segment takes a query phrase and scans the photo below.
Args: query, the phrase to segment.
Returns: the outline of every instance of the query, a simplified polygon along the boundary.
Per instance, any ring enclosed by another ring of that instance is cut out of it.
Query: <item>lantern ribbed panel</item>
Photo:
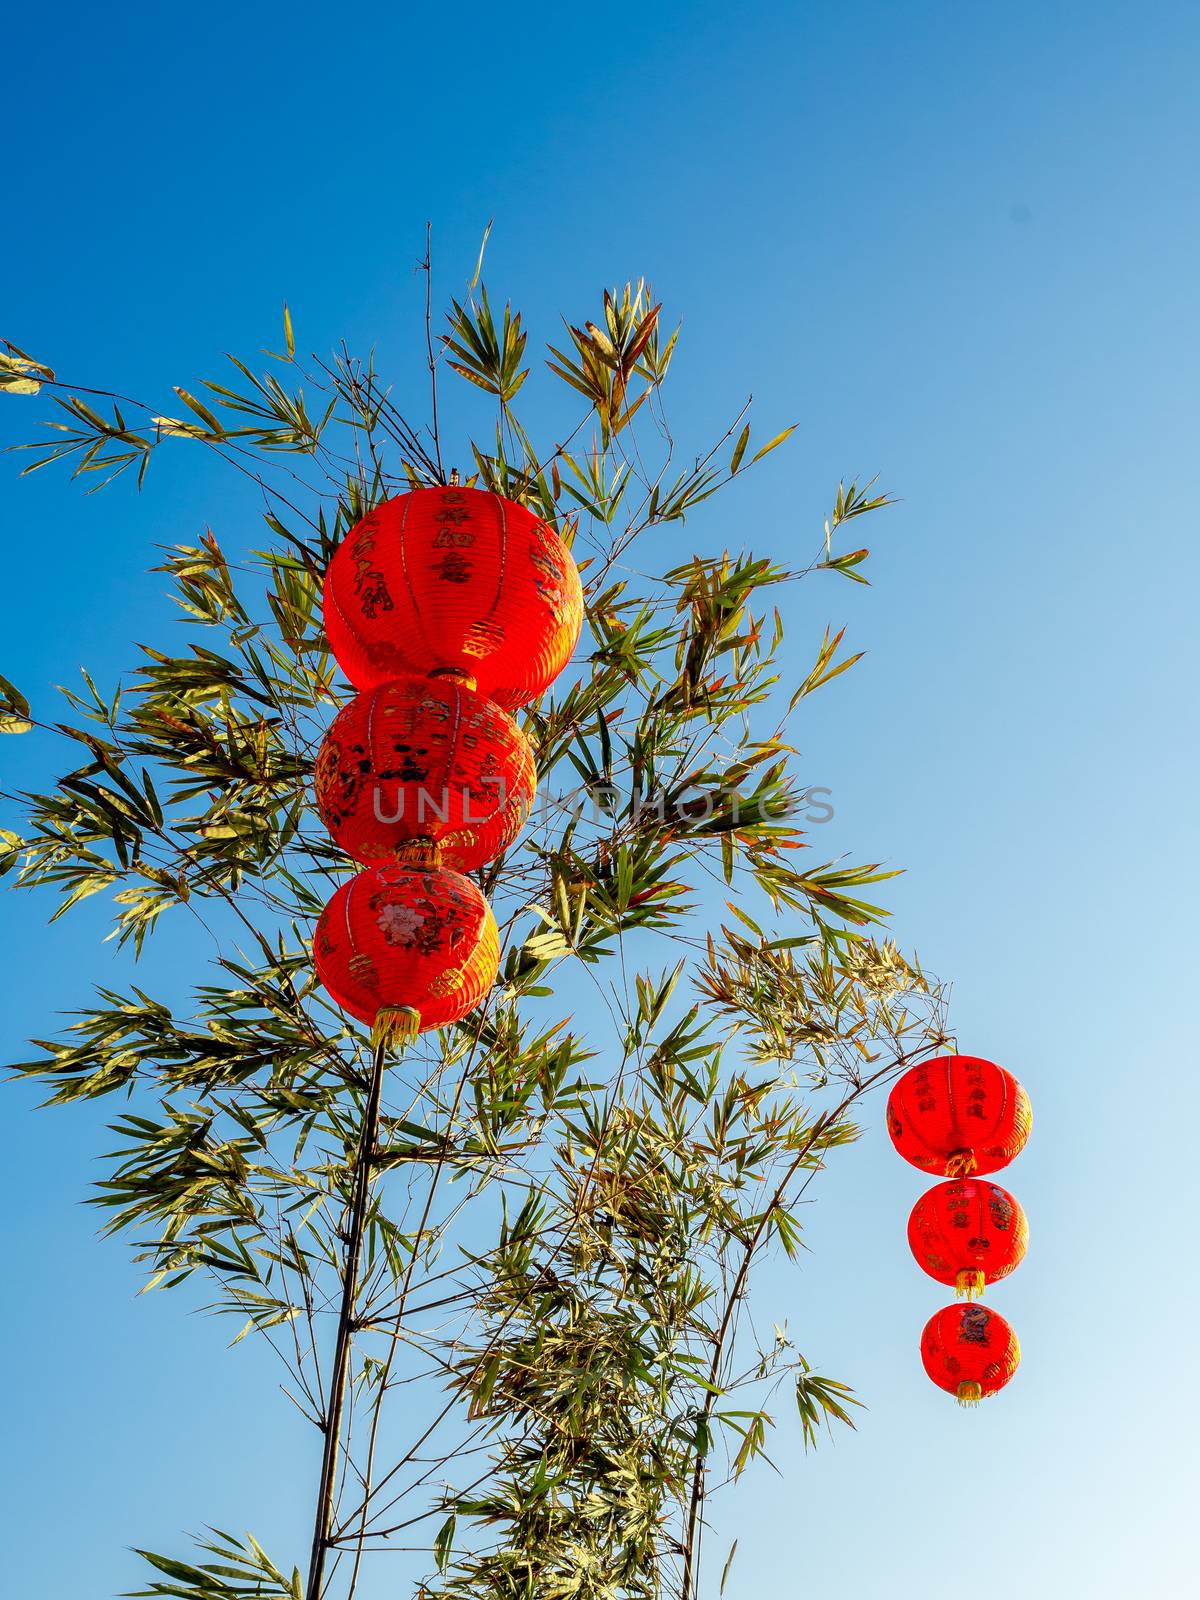
[[[580,633],[583,611],[579,574],[569,551],[554,531],[524,507],[491,492],[457,487],[418,489],[385,501],[348,532],[329,564],[324,589],[324,627],[332,651],[355,688],[368,689],[394,677],[452,671],[469,675],[480,692],[510,711],[537,698],[566,666]]]
[[[318,978],[339,1005],[363,1023],[374,1025],[380,1010],[409,1007],[420,1015],[419,1032],[446,1025],[461,1018],[485,997],[494,983],[499,961],[498,931],[490,909],[478,887],[469,879],[444,867],[426,871],[391,865],[366,868],[339,888],[319,918],[313,947]]]
[[[518,834],[532,807],[537,776],[531,747],[511,717],[493,702],[450,680],[405,677],[357,695],[333,720],[317,757],[315,781],[318,811],[338,846],[363,863],[390,860],[398,847],[420,837],[438,841],[443,864],[459,871],[476,869],[502,852]]]
[[[1013,1076],[993,1062],[970,1056],[947,1056],[929,1060],[908,1070],[893,1087],[887,1106],[887,1124],[893,1144],[902,1157],[921,1170],[943,1176],[985,1175],[1007,1166],[1023,1149],[1031,1127],[1031,1109],[1025,1091]]]
[[[925,1273],[939,1282],[954,1287],[960,1283],[960,1274],[982,1274],[986,1283],[996,1282],[1015,1270],[1024,1257],[1029,1236],[1025,1213],[1013,1195],[999,1185],[978,1179],[956,1179],[937,1184],[920,1197],[913,1208],[908,1225],[908,1241],[914,1257]]]
[[[1005,1319],[989,1308],[977,1303],[950,1305],[937,1312],[926,1325],[921,1338],[921,1354],[926,1373],[936,1386],[965,1400],[984,1398],[996,1393],[1010,1381],[1019,1366],[1020,1348],[1016,1335]],[[972,1390],[963,1386],[978,1386],[977,1393]]]

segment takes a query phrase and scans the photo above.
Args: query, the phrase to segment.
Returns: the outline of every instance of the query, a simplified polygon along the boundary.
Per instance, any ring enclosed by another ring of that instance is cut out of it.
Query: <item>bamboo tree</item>
[[[283,349],[262,373],[235,359],[232,379],[176,389],[178,415],[63,378],[10,344],[0,359],[0,389],[50,400],[49,438],[31,446],[28,472],[61,463],[85,481],[137,476],[164,447],[211,450],[263,494],[269,545],[234,564],[211,533],[162,562],[193,638],[187,647],[151,648],[111,694],[87,676],[55,715],[0,679],[0,730],[53,732],[74,762],[42,792],[7,796],[16,825],[0,834],[0,875],[59,896],[55,917],[98,892],[111,897],[114,937],[135,958],[188,917],[212,939],[213,973],[182,1011],[136,985],[102,990],[18,1072],[49,1086],[51,1104],[123,1096],[116,1150],[94,1197],[109,1232],[128,1233],[155,1287],[207,1280],[215,1309],[274,1347],[289,1373],[285,1391],[322,1439],[307,1582],[248,1540],[215,1534],[192,1564],[148,1551],[150,1595],[352,1597],[367,1559],[404,1541],[425,1600],[697,1596],[708,1502],[766,1450],[772,1393],[790,1385],[805,1446],[859,1403],[845,1384],[816,1372],[782,1323],[763,1347],[743,1314],[761,1260],[800,1247],[799,1200],[836,1150],[856,1137],[859,1100],[945,1040],[942,991],[882,933],[878,865],[813,864],[794,729],[808,699],[858,661],[827,628],[805,670],[783,656],[784,620],[773,597],[823,573],[865,583],[866,548],[846,548],[846,525],[888,504],[870,485],[841,485],[809,562],[787,569],[743,547],[662,565],[663,537],[783,445],[791,428],[756,442],[746,405],[708,449],[677,450],[663,400],[677,343],[646,285],[626,285],[549,346],[546,366],[568,401],[557,440],[536,440],[520,417],[528,336],[519,313],[494,311],[479,274],[436,329],[426,250],[426,333],[430,419],[402,416],[369,355],[300,360],[286,310]],[[317,913],[351,864],[319,828],[310,794],[321,731],[347,695],[320,629],[320,578],[344,531],[389,493],[449,478],[443,373],[454,374],[491,414],[469,449],[467,479],[526,503],[571,542],[586,584],[587,624],[577,659],[555,693],[527,713],[544,799],[523,839],[479,876],[496,909],[505,951],[497,991],[477,1014],[388,1060],[315,986],[309,941]],[[414,1383],[428,1408],[399,1447],[381,1424],[398,1387]]]

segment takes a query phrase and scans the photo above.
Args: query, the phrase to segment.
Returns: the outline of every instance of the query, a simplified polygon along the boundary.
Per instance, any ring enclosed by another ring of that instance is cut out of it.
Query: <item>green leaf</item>
[[[482,237],[475,270],[468,286],[468,292],[472,293],[478,284],[481,276],[487,242],[495,219],[489,219]]]
[[[177,384],[174,388],[176,393],[184,402],[205,424],[212,433],[219,435],[223,433],[223,429],[215,414],[193,395]]]
[[[845,1384],[813,1374],[807,1363],[801,1358],[795,1386],[797,1405],[801,1419],[804,1447],[806,1451],[817,1443],[819,1430],[822,1423],[828,1428],[833,1420],[839,1421],[852,1429],[856,1426],[846,1406],[862,1407],[862,1403],[855,1398],[851,1389]]]
[[[10,680],[0,676],[0,700],[9,708],[24,716],[28,716],[30,709],[28,701]]]
[[[24,841],[20,835],[5,828],[0,828],[0,877],[17,868],[21,851],[24,847]]]
[[[30,705],[22,693],[7,679],[0,675],[0,733],[18,734],[30,731],[33,725],[30,719]]]
[[[799,424],[793,424],[778,434],[764,446],[757,451],[751,459],[750,466],[756,463],[788,439]]]
[[[835,571],[858,583],[869,584],[869,580],[861,574],[853,570],[869,557],[870,552],[868,548],[862,548],[837,557],[830,556],[824,561],[818,564],[818,569]]]
[[[441,1573],[445,1573],[449,1563],[456,1526],[456,1514],[452,1513],[443,1524],[435,1538],[433,1546],[437,1569]]]
[[[4,345],[4,350],[0,352],[0,390],[16,395],[34,395],[40,391],[42,379],[53,381],[55,376],[52,369],[36,361],[8,341],[1,341]]]
[[[726,1584],[738,1545],[738,1541],[735,1537],[732,1543],[721,1573],[719,1589],[719,1597],[724,1595]]]

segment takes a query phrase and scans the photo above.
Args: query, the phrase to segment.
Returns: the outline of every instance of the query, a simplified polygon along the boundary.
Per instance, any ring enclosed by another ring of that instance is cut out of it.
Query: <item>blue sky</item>
[[[591,307],[602,285],[645,273],[685,326],[672,416],[681,437],[707,440],[751,390],[761,424],[799,422],[790,452],[688,529],[698,547],[745,543],[784,559],[810,549],[838,476],[875,473],[902,501],[871,528],[875,586],[810,588],[795,609],[796,665],[828,621],[870,654],[812,709],[803,751],[837,808],[819,844],[908,868],[891,893],[896,936],[956,986],[953,1019],[963,1047],[1011,1065],[1034,1098],[1035,1138],[1007,1179],[1032,1221],[1029,1260],[995,1298],[1024,1343],[1022,1372],[1002,1400],[963,1414],[925,1381],[915,1342],[939,1295],[909,1261],[902,1230],[922,1180],[893,1157],[879,1122],[814,1192],[807,1257],[768,1284],[814,1365],[852,1383],[869,1406],[856,1433],[805,1459],[788,1418],[767,1471],[717,1512],[713,1544],[741,1540],[727,1594],[770,1593],[781,1578],[814,1594],[941,1600],[969,1583],[976,1599],[1184,1592],[1197,1414],[1189,1367],[1194,1335],[1194,1066],[1195,514],[1187,464],[1195,452],[1198,119],[1194,94],[1200,13],[1174,4],[713,6],[475,8],[410,17],[393,7],[256,6],[226,13],[26,9],[6,30],[10,80],[0,332],[73,379],[155,397],[217,370],[221,352],[276,344],[284,298],[306,348],[376,343],[402,394],[422,383],[413,266],[432,218],[443,293],[461,290],[490,216],[488,286],[522,305],[535,340]],[[183,1553],[187,1528],[248,1527],[287,1562],[300,1558],[310,1444],[289,1419],[267,1359],[166,1295],[137,1299],[138,1273],[81,1202],[106,1138],[94,1113],[34,1114],[31,1093],[6,1090],[5,1316],[0,1355],[11,1377],[4,1473],[13,1593],[112,1595],[139,1580],[127,1543]],[[183,452],[147,482],[86,499],[62,475],[0,476],[9,607],[0,670],[40,700],[84,663],[106,682],[170,622],[150,551],[211,525],[232,550],[259,540],[253,505],[207,461]],[[0,900],[9,991],[0,1026],[6,1060],[117,970],[96,916],[44,928],[26,898]],[[30,738],[0,748],[4,785],[46,780],[51,752]],[[0,395],[0,443],[28,437],[29,403]]]

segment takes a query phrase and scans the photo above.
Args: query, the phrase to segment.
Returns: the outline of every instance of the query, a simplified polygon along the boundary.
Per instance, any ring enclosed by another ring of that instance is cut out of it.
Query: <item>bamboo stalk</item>
[[[374,1050],[372,1076],[358,1149],[342,1295],[324,1428],[324,1443],[306,1595],[306,1600],[320,1600],[332,1521],[343,1414],[354,1325],[354,1313],[363,1236],[370,1197],[371,1175],[377,1141],[382,1087],[387,1040],[379,1039]]]

